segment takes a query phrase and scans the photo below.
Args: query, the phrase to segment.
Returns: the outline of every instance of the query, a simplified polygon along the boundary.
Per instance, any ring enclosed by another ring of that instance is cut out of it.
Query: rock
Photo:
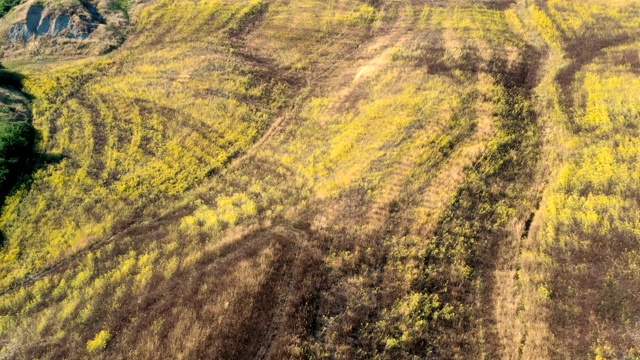
[[[32,39],[38,37],[64,38],[75,39],[87,39],[99,24],[104,24],[104,20],[95,6],[89,3],[82,3],[83,6],[79,9],[68,10],[64,11],[58,11],[39,5],[31,5],[26,13],[26,18],[22,21],[17,22],[12,25],[9,31],[9,41],[13,44],[27,42]]]
[[[0,57],[7,58],[14,58],[40,56],[71,56],[96,55],[103,54],[119,47],[124,42],[129,24],[129,16],[127,11],[113,6],[107,0],[26,0],[11,10],[8,15],[0,18]]]

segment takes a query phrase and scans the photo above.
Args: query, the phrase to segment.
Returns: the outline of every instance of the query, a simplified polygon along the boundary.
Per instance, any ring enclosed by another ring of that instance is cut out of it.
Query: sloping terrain
[[[18,50],[8,62],[24,74],[41,153],[54,159],[13,190],[2,209],[0,224],[5,239],[0,256],[0,357],[5,358],[184,358],[339,358],[343,359],[478,358],[539,359],[554,358],[636,358],[640,356],[639,319],[640,155],[638,112],[640,1],[478,1],[154,0],[121,10],[128,16],[127,38],[116,50],[99,57],[26,57]],[[10,29],[22,5],[1,20],[0,29]]]
[[[135,2],[126,0],[101,0],[97,1],[73,0],[38,1],[30,0],[17,4],[13,10],[5,14],[0,11],[3,20],[0,24],[0,32],[4,34],[0,39],[0,55],[14,60],[21,58],[28,62],[32,62],[37,59],[56,58],[61,55],[68,56],[82,56],[102,54],[114,50],[123,42],[129,23],[128,10],[135,8]],[[7,0],[5,10],[8,5],[13,1]]]

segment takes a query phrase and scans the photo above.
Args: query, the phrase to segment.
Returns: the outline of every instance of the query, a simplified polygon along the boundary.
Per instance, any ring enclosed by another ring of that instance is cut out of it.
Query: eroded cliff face
[[[46,36],[53,37],[64,37],[74,39],[87,39],[99,25],[105,23],[104,19],[93,5],[87,4],[79,11],[72,12],[66,11],[58,11],[39,5],[31,5],[28,10],[25,21],[18,22],[13,24],[9,32],[9,39],[11,43],[27,42],[33,38]]]
[[[56,54],[62,55],[89,54],[97,54],[109,51],[117,47],[124,39],[123,32],[128,23],[127,15],[123,10],[113,9],[84,1],[63,5],[57,4],[48,4],[40,2],[31,2],[25,3],[13,10],[12,14],[0,20],[0,34],[0,52],[11,55],[23,55]]]

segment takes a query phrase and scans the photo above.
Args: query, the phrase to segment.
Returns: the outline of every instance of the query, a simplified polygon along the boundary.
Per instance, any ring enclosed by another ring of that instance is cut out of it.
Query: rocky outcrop
[[[117,48],[124,41],[129,23],[129,16],[126,10],[113,5],[113,0],[26,0],[14,8],[5,16],[0,18],[0,58],[12,58],[42,56],[71,56],[96,55],[103,54]]]
[[[64,11],[57,11],[53,9],[36,4],[30,6],[26,13],[26,18],[22,21],[17,22],[12,25],[9,31],[9,41],[14,44],[27,42],[32,39],[38,37],[49,37],[56,38],[61,37],[75,39],[87,39],[99,24],[104,24],[104,20],[93,4],[82,3],[82,8]]]

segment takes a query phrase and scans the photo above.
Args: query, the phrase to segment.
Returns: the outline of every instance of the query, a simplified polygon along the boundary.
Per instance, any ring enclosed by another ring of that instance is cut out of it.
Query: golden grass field
[[[640,1],[570,0],[473,1],[363,0],[154,0],[126,6],[130,23],[124,44],[106,55],[87,57],[5,55],[4,64],[24,74],[34,125],[40,135],[37,151],[51,158],[8,196],[0,214],[0,228],[5,239],[0,252],[0,359],[116,358],[243,359],[251,358],[358,359],[640,359],[640,253],[640,56]]]

